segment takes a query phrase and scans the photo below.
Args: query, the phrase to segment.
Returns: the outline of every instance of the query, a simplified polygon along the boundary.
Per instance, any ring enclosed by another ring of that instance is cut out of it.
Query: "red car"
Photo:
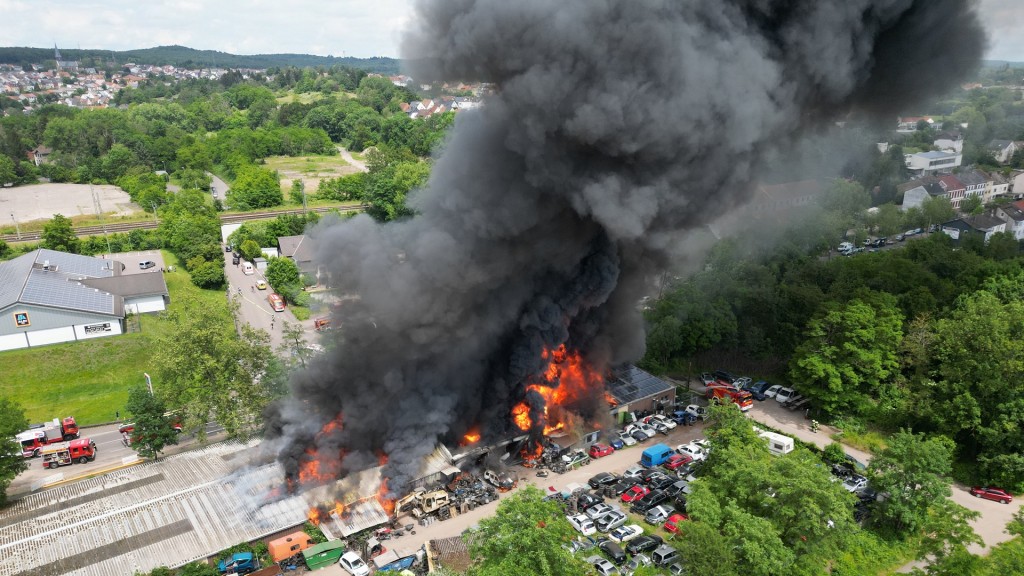
[[[611,446],[603,444],[598,443],[591,446],[589,452],[590,457],[595,459],[603,457],[611,454],[615,451]]]
[[[634,502],[641,499],[650,493],[650,489],[641,485],[634,485],[621,495],[621,500],[624,502]]]
[[[1003,489],[995,487],[981,487],[975,486],[970,489],[970,494],[974,496],[994,501],[1000,502],[1004,504],[1008,504],[1014,499],[1010,493]]]
[[[692,456],[677,454],[670,457],[663,465],[666,468],[673,471],[693,461]]]
[[[685,515],[676,513],[670,516],[667,520],[664,525],[665,530],[671,533],[677,533],[679,529],[679,523],[688,520],[688,517]]]

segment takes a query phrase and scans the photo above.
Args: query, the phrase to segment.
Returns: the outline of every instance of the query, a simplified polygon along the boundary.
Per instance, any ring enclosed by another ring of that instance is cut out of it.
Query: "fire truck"
[[[77,463],[84,464],[94,460],[97,452],[97,448],[94,442],[87,438],[83,438],[65,442],[59,442],[42,448],[41,452],[43,457],[42,466],[46,468],[55,469],[61,466]]]
[[[739,390],[731,384],[720,381],[717,381],[707,386],[707,398],[721,402],[732,402],[736,404],[741,411],[748,411],[753,405],[753,398],[751,393],[743,390]]]
[[[39,456],[43,447],[56,443],[74,440],[79,438],[79,428],[74,418],[69,416],[61,420],[55,419],[51,422],[34,426],[29,430],[17,435],[17,439],[22,446],[22,455],[27,458]]]

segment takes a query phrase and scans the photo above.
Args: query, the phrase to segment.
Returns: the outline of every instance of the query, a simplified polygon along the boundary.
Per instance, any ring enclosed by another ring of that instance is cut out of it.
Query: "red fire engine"
[[[740,390],[731,384],[720,381],[708,385],[706,394],[709,399],[716,399],[721,402],[731,401],[737,405],[741,411],[747,411],[753,406],[753,398],[750,392]]]
[[[44,447],[41,451],[43,458],[42,467],[54,469],[60,466],[70,465],[76,462],[84,464],[94,460],[96,456],[97,448],[94,442],[87,438],[83,438],[65,442],[60,442]]]
[[[52,444],[73,440],[79,438],[79,428],[74,418],[69,416],[60,421],[56,419],[51,422],[36,426],[20,434],[16,438],[22,446],[22,455],[27,458],[38,456],[43,447]]]

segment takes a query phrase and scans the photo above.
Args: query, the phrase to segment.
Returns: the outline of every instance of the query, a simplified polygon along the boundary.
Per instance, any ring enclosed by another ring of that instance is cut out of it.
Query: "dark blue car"
[[[696,416],[688,412],[684,411],[677,411],[670,415],[670,418],[678,424],[681,425],[691,425],[696,421]]]
[[[764,392],[770,387],[770,383],[766,381],[761,380],[743,387],[744,390],[751,393],[752,397],[756,400],[761,401],[765,400]]]
[[[623,441],[617,437],[607,439],[607,443],[615,450],[622,450],[625,446]]]

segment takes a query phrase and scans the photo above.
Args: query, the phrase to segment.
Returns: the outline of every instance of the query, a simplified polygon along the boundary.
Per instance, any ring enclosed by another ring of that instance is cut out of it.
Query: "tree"
[[[201,191],[184,189],[173,195],[169,203],[160,210],[161,218],[159,228],[159,234],[164,240],[168,248],[178,256],[180,260],[186,263],[197,255],[211,255],[215,252],[219,252],[220,234],[220,221],[216,213],[206,202],[206,197]]]
[[[56,214],[53,218],[44,225],[42,236],[42,246],[51,250],[74,253],[78,253],[80,242],[73,229],[71,220],[61,214]]]
[[[202,260],[198,263],[189,267],[192,282],[195,286],[206,289],[213,289],[222,287],[225,283],[225,277],[223,265],[219,262],[211,262],[196,256]]]
[[[267,280],[276,292],[286,296],[302,289],[302,286],[299,269],[292,259],[284,257],[278,258],[271,258],[265,273]]]
[[[528,486],[500,503],[495,514],[480,521],[478,528],[470,529],[463,538],[467,540],[473,564],[467,572],[467,576],[506,576],[514,574],[537,576],[575,576],[586,573],[587,565],[561,546],[574,538],[574,531],[565,518],[561,509],[553,502],[543,500],[544,494],[536,488]]]
[[[977,195],[971,195],[963,199],[960,204],[960,211],[965,214],[974,215],[981,214],[984,209],[983,203],[981,197]]]
[[[247,260],[251,261],[260,256],[262,252],[259,244],[255,241],[251,239],[247,239],[242,242],[239,248],[241,255]]]
[[[816,405],[828,415],[838,415],[851,410],[865,409],[870,394],[899,369],[897,354],[902,337],[902,315],[896,307],[894,298],[887,294],[877,294],[873,304],[860,299],[854,299],[845,304],[830,304],[823,314],[810,322],[805,333],[805,340],[797,349],[789,365],[792,381],[801,383],[801,392],[816,401]]]
[[[15,163],[7,156],[3,154],[0,154],[0,186],[7,184],[14,183],[17,181],[17,174],[15,170]]]
[[[284,320],[282,334],[282,343],[279,349],[282,354],[286,354],[298,361],[302,368],[306,368],[306,361],[312,357],[313,351],[309,346],[305,338],[305,331],[300,324],[293,324]]]
[[[1016,257],[1020,252],[1020,244],[1013,234],[1008,232],[1002,232],[991,235],[984,249],[984,255],[989,258],[996,260],[1005,260]]]
[[[157,458],[166,446],[177,444],[177,433],[173,428],[171,420],[166,416],[167,410],[163,401],[158,397],[150,393],[148,387],[140,384],[130,389],[125,409],[132,419],[135,427],[131,435],[131,447],[141,456],[147,458]]]
[[[167,384],[161,387],[161,395],[172,409],[180,410],[185,428],[196,431],[202,436],[204,424],[215,418],[233,438],[246,438],[261,427],[263,409],[275,396],[268,391],[271,383],[264,381],[273,355],[269,347],[269,334],[244,324],[239,335],[234,332],[231,318],[219,309],[188,300],[182,308],[165,312],[165,316],[173,328],[159,340],[153,359],[159,380]]]
[[[915,530],[925,524],[930,508],[935,504],[948,498],[952,494],[946,477],[951,471],[954,446],[952,441],[942,436],[927,437],[904,430],[890,436],[886,447],[871,460],[869,474],[876,490],[888,494],[887,498],[877,506],[878,521],[891,526],[897,533],[904,534]]]
[[[952,220],[955,216],[955,211],[948,199],[944,197],[929,197],[924,200],[921,207],[925,222],[929,225],[940,224]]]
[[[295,179],[292,183],[289,193],[289,200],[295,204],[304,204],[305,196],[305,187],[304,182],[300,179]]]
[[[21,454],[21,446],[14,436],[28,429],[28,422],[22,408],[8,397],[0,397],[0,503],[4,503],[6,499],[6,489],[15,477],[29,467],[27,461]]]
[[[227,196],[230,204],[235,210],[246,210],[274,207],[283,204],[283,197],[277,173],[257,166],[247,165],[238,170],[236,179]]]

